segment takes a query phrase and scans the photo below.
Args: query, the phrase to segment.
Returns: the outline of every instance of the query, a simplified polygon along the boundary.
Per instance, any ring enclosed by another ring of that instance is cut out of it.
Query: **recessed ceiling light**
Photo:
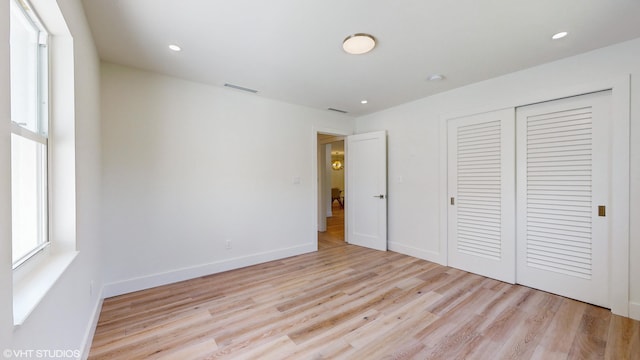
[[[371,35],[362,33],[356,33],[358,34],[351,35],[345,38],[343,42],[343,48],[346,53],[357,55],[364,54],[372,50],[376,46],[376,42],[375,38]]]
[[[568,35],[568,32],[564,31],[562,32],[560,32],[553,35],[552,38],[553,40],[557,40],[563,38]]]
[[[181,51],[182,50],[181,47],[175,44],[171,44],[168,46],[170,50],[177,52]]]
[[[445,77],[443,75],[439,74],[433,74],[428,77],[427,80],[432,81],[440,81],[444,79]]]
[[[366,104],[369,102],[365,99],[363,99],[362,101],[361,99],[361,104]]]

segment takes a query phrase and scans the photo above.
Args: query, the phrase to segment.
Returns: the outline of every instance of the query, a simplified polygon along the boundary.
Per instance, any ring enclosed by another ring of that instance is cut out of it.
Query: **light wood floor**
[[[344,244],[338,225],[321,235],[317,252],[111,298],[105,300],[90,355],[93,359],[384,359],[640,359],[640,322],[613,315],[608,310],[521,286],[512,285],[392,252],[380,252]]]

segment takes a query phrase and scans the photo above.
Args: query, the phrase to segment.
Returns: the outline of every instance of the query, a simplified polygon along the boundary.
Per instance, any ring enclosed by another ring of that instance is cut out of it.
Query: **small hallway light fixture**
[[[343,47],[344,51],[350,54],[357,55],[364,54],[370,52],[376,45],[376,39],[371,35],[363,33],[357,33],[346,37],[343,41]]]
[[[182,50],[181,47],[175,44],[171,44],[167,46],[169,47],[168,48],[173,51],[176,52],[180,52]]]

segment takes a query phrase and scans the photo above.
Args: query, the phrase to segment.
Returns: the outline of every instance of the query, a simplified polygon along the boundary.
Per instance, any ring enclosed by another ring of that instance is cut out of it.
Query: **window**
[[[29,0],[9,0],[10,41],[11,157],[12,204],[13,320],[14,325],[21,325],[36,308],[78,255],[76,239],[76,171],[75,92],[74,41],[57,1]]]
[[[10,5],[10,46],[11,88],[11,173],[12,195],[12,260],[14,269],[49,244],[48,225],[48,121],[49,116],[48,103],[48,55],[47,44],[48,34],[29,5],[22,0],[11,0]]]

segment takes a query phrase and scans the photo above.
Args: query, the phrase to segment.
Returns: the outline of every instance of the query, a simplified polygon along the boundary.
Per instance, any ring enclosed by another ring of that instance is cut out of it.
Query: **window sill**
[[[48,292],[69,266],[78,255],[78,251],[72,251],[55,254],[46,251],[45,253],[39,254],[38,259],[34,259],[32,264],[25,264],[14,271],[13,296],[13,319],[14,326],[18,326],[24,323],[27,318],[35,309]]]

